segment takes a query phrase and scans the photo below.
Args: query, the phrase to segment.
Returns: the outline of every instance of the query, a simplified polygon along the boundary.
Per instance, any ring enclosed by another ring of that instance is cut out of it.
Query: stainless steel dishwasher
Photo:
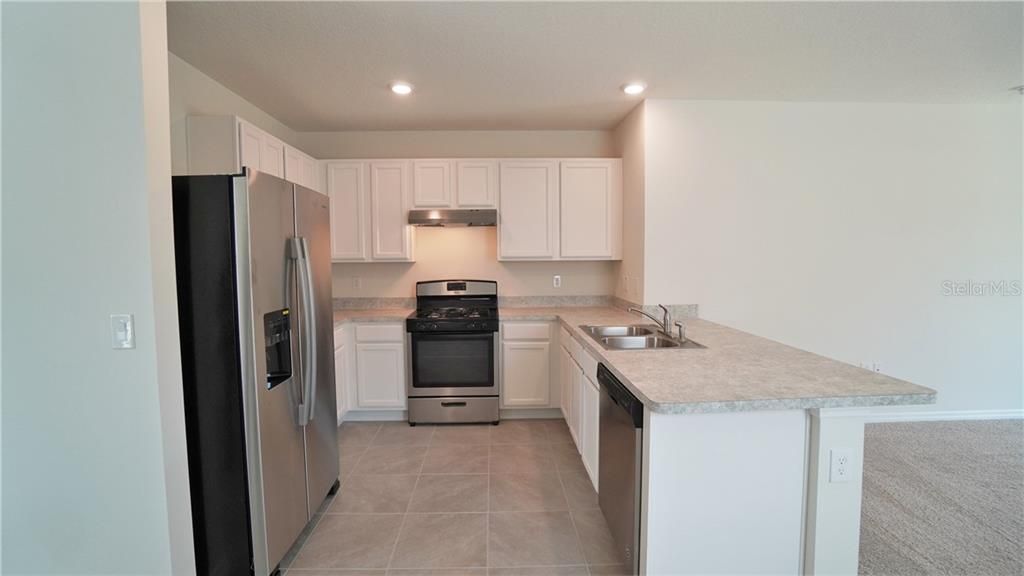
[[[615,542],[617,553],[625,565],[631,568],[631,574],[639,574],[639,558],[643,439],[643,405],[603,364],[599,364],[597,374],[601,390],[600,403],[599,450],[599,504]]]

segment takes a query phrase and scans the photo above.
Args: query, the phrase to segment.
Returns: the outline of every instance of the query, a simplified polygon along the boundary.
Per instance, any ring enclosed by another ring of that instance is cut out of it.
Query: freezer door
[[[313,342],[303,339],[301,346],[315,346],[315,362],[309,401],[310,418],[305,428],[305,441],[307,462],[308,502],[310,517],[314,514],[339,477],[339,464],[337,442],[337,416],[334,366],[333,323],[331,280],[331,257],[329,207],[329,197],[296,184],[295,191],[296,236],[305,240],[308,252],[308,269],[312,291],[311,308],[308,312],[313,318]],[[302,310],[301,319],[307,318],[307,311]],[[308,332],[305,326],[301,333],[305,336]],[[302,299],[302,305],[307,306],[307,299]]]
[[[235,179],[235,232],[243,377],[244,410],[248,459],[254,569],[257,576],[267,575],[275,569],[303,529],[309,519],[305,476],[304,435],[298,421],[302,400],[301,365],[294,323],[295,313],[289,308],[288,301],[296,292],[293,260],[289,260],[289,243],[294,231],[293,185],[270,175],[249,171],[248,177]]]

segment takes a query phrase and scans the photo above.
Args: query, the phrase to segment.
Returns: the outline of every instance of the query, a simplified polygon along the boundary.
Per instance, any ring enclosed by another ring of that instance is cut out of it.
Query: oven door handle
[[[441,404],[442,407],[463,407],[467,406],[467,401],[442,401]]]

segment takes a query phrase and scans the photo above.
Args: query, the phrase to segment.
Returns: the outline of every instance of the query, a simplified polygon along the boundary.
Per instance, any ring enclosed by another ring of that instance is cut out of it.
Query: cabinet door
[[[303,156],[302,167],[304,183],[303,185],[309,188],[317,191],[321,191],[320,180],[318,176],[318,165],[316,160],[311,157]]]
[[[403,343],[356,343],[357,393],[357,400],[360,408],[405,408],[405,364]]]
[[[284,155],[284,179],[311,189],[318,190],[319,188],[316,176],[316,161],[311,157],[297,149],[285,144]]]
[[[239,153],[241,160],[241,165],[258,171],[262,171],[260,157],[262,153],[263,143],[263,135],[262,131],[247,123],[239,121],[239,144],[240,148]]]
[[[549,381],[550,351],[548,342],[530,341],[505,341],[503,345],[502,370],[503,378],[502,401],[505,406],[514,407],[547,407],[549,403]]]
[[[452,188],[451,169],[451,161],[445,160],[413,160],[413,205],[418,208],[447,207],[451,205]]]
[[[376,260],[412,260],[412,233],[408,221],[409,164],[405,160],[392,162],[371,162],[371,257]]]
[[[270,135],[263,133],[262,146],[260,156],[260,170],[267,173],[280,178],[284,178],[284,143]]]
[[[508,161],[500,163],[499,217],[498,232],[499,259],[549,260],[558,257],[557,235],[558,217],[558,164],[554,161]]]
[[[352,162],[331,162],[327,164],[327,191],[330,201],[331,241],[332,261],[364,261],[368,259],[369,216],[368,211],[367,163],[354,161]]]
[[[456,197],[455,206],[462,208],[495,208],[497,204],[498,178],[498,162],[490,160],[457,160],[456,165],[456,175],[455,179]]]
[[[577,450],[582,453],[582,440],[581,419],[580,415],[581,411],[582,391],[584,376],[582,371],[576,363],[570,357],[570,394],[571,398],[570,405],[571,409],[569,423],[570,430],[574,438]]]
[[[622,195],[621,190],[621,164],[619,160],[575,160],[561,162],[560,185],[560,257],[567,259],[606,259],[621,258]]]
[[[335,349],[334,354],[335,378],[337,405],[337,412],[339,423],[348,409],[347,403],[349,383],[347,381],[349,364],[347,346],[343,344]]]
[[[307,186],[303,166],[303,159],[305,155],[295,148],[286,145],[284,152],[284,178],[289,181],[300,185]]]
[[[598,486],[598,471],[600,399],[599,390],[597,386],[585,373],[582,377],[580,419],[581,453],[584,465],[596,490]]]
[[[559,364],[559,383],[561,390],[561,409],[563,416],[575,442],[576,440],[576,433],[571,424],[573,411],[572,400],[573,372],[575,365],[569,353],[565,347],[560,347]]]

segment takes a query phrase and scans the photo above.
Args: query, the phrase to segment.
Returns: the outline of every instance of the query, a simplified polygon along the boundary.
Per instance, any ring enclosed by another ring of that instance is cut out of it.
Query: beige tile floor
[[[339,429],[341,486],[336,496],[328,500],[281,565],[287,576],[420,576],[577,576],[626,574],[612,551],[611,537],[598,505],[597,497],[563,420],[512,420],[493,426],[409,426],[405,423],[345,423]]]

